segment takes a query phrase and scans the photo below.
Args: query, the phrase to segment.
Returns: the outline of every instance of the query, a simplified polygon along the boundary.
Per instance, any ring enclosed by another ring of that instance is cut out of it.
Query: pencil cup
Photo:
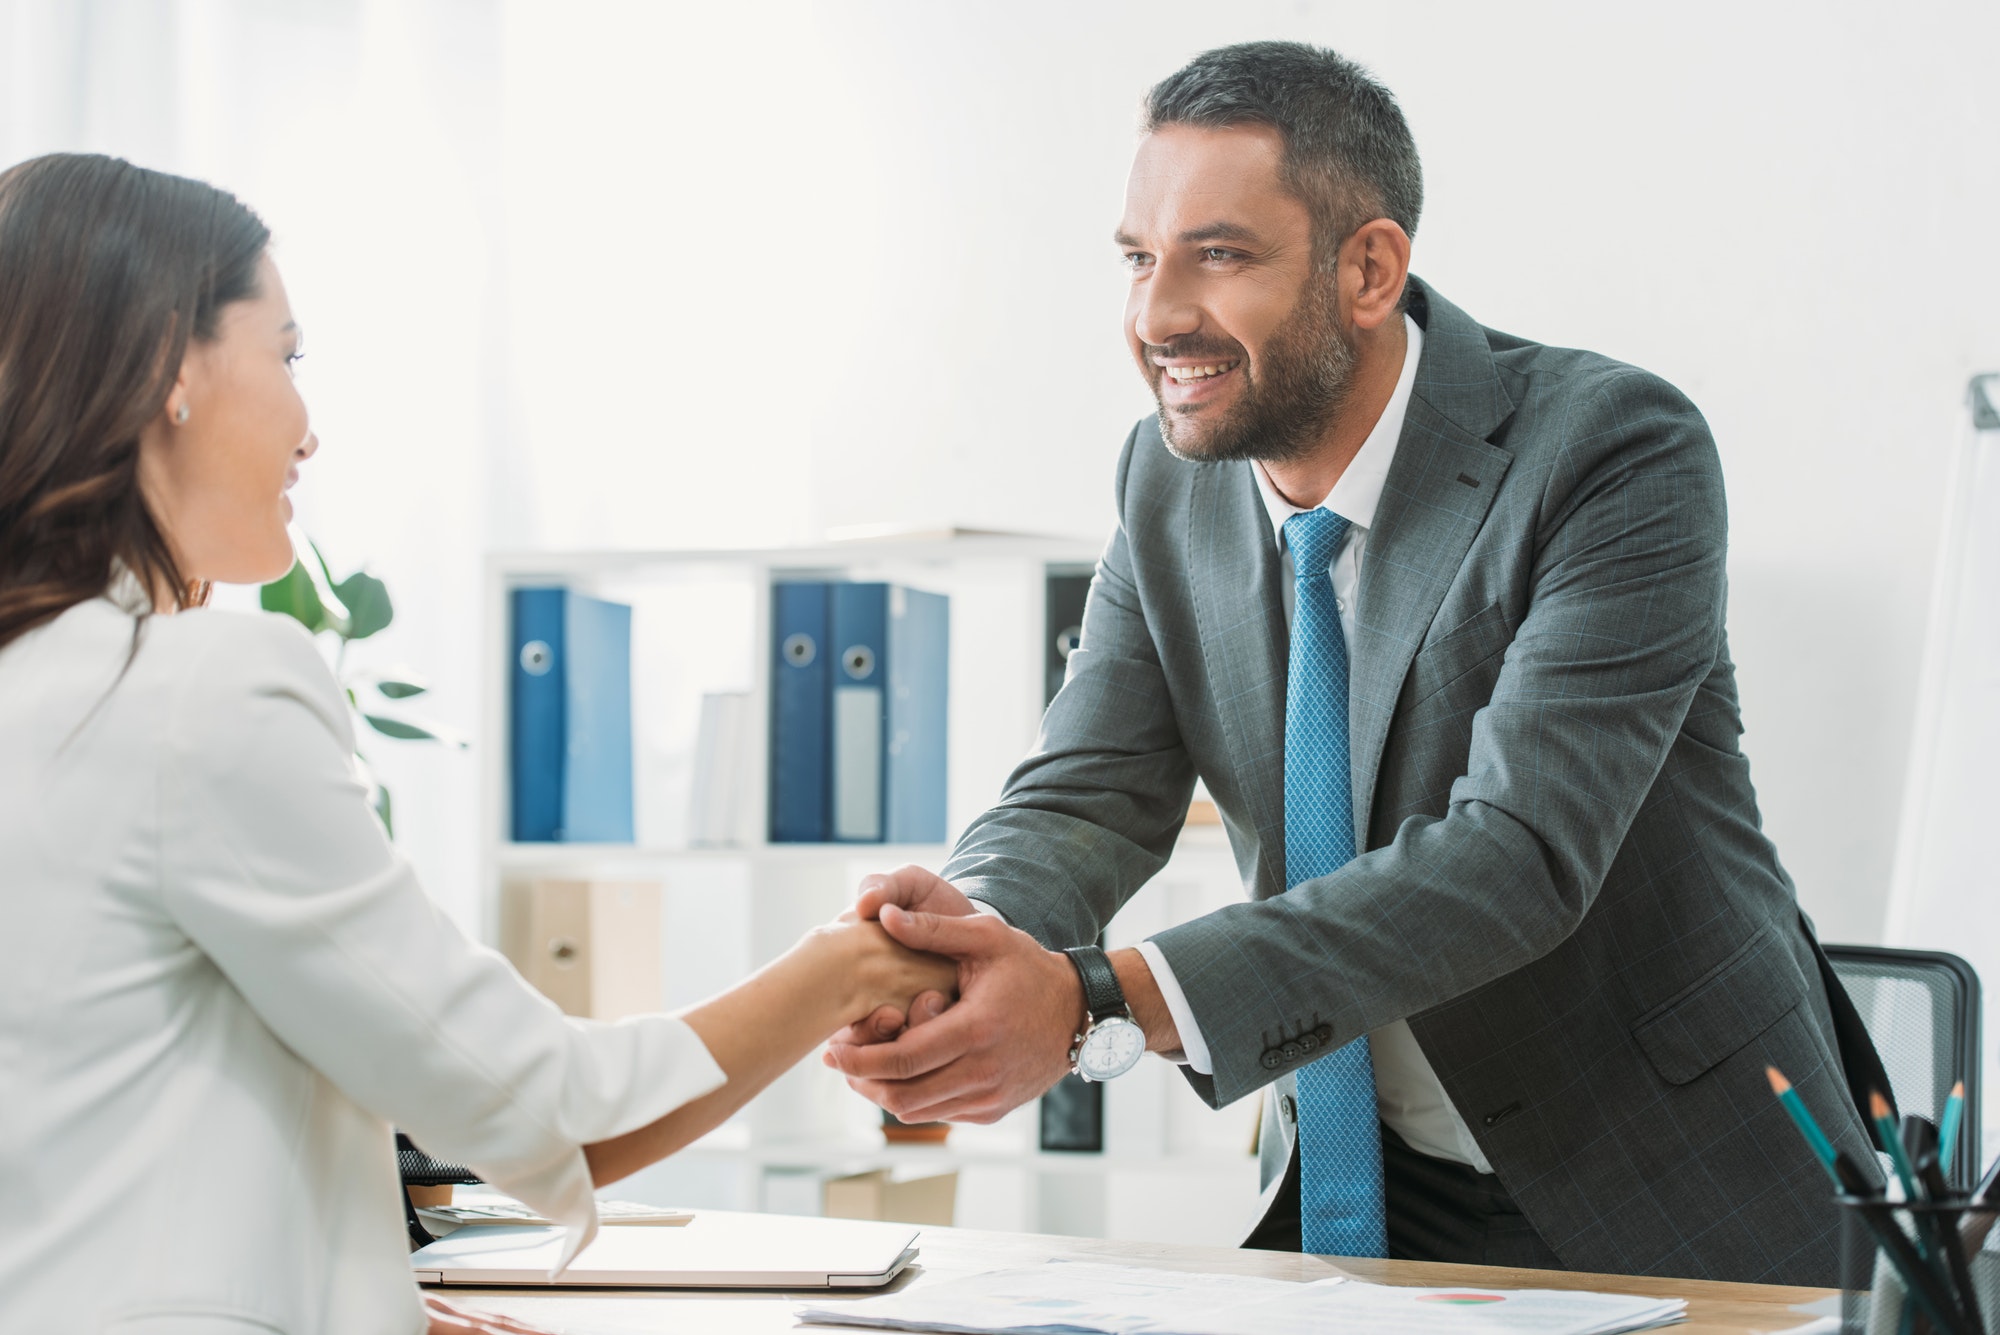
[[[1996,1208],[1971,1208],[1963,1198],[1913,1202],[1893,1201],[1877,1196],[1836,1196],[1842,1215],[1841,1244],[1842,1335],[2000,1335],[2000,1251],[1987,1250],[1988,1239],[2000,1247],[2000,1234],[1995,1233]]]

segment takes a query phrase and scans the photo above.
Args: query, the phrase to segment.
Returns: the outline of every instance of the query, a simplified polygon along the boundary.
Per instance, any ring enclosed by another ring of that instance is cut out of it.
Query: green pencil
[[[1767,1076],[1772,1089],[1815,1155],[1821,1162],[1836,1185],[1842,1185],[1836,1166],[1836,1151],[1787,1078],[1773,1066],[1766,1066]]]
[[[1943,1111],[1939,1133],[1939,1153],[1940,1169],[1948,1176],[1950,1172],[1963,1111],[1964,1099],[1964,1082],[1960,1080],[1954,1084]]]
[[[1923,1199],[1889,1104],[1880,1091],[1870,1091],[1870,1113],[1883,1148],[1888,1153],[1905,1193],[1905,1199],[1914,1202]]]

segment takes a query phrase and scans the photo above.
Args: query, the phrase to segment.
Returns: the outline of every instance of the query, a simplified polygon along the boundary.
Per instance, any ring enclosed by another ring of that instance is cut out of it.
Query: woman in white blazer
[[[830,923],[735,989],[682,1013],[605,1024],[564,1017],[496,955],[466,939],[428,900],[372,815],[354,768],[348,707],[306,633],[285,618],[199,610],[210,582],[259,583],[290,567],[288,488],[317,447],[289,370],[300,341],[262,223],[226,193],[103,157],[60,154],[0,172],[0,924],[0,1331],[170,1335],[519,1329],[425,1304],[410,1279],[390,1125],[571,1227],[572,1254],[596,1229],[593,1188],[684,1146],[843,1025],[956,982],[951,964],[897,947],[875,924]]]

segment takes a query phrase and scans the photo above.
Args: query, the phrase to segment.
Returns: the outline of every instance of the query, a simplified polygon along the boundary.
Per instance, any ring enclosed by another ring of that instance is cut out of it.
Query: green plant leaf
[[[386,585],[379,579],[363,571],[355,573],[335,586],[335,592],[348,609],[350,623],[342,635],[351,641],[366,638],[388,627],[394,619],[394,610]]]
[[[262,586],[260,593],[260,605],[266,610],[289,615],[315,633],[327,628],[325,610],[304,563],[295,558],[294,564],[284,577]]]
[[[377,679],[372,682],[374,688],[387,698],[397,700],[409,698],[426,693],[430,689],[427,685],[403,679]]]
[[[323,610],[324,626],[339,635],[346,636],[349,619],[349,610],[335,591],[333,578],[323,555],[314,543],[307,539],[307,545],[315,560],[309,564],[304,562],[302,556],[296,558],[296,564],[303,569],[312,584]]]
[[[384,828],[385,833],[393,840],[394,836],[391,794],[387,788],[377,784],[374,791],[374,809]]]
[[[419,723],[383,715],[364,713],[361,717],[376,731],[382,735],[401,740],[433,740],[463,749],[470,745],[467,740],[448,729],[433,723]]]

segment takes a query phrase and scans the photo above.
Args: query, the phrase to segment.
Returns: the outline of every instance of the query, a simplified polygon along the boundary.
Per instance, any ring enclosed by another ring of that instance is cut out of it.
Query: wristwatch
[[[1141,1028],[1133,1019],[1111,963],[1102,949],[1094,945],[1068,949],[1066,953],[1079,973],[1082,983],[1087,1015],[1083,1032],[1076,1034],[1069,1058],[1073,1072],[1087,1081],[1104,1082],[1130,1071],[1146,1052],[1146,1038]]]

